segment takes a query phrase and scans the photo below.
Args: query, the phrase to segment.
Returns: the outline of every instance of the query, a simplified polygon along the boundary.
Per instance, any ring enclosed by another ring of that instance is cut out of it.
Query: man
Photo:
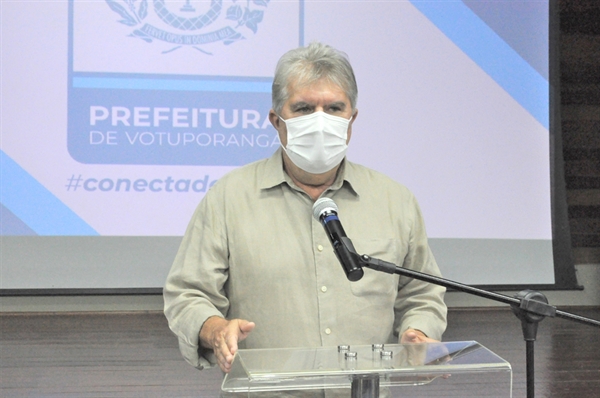
[[[268,115],[279,136],[282,146],[272,157],[237,169],[218,181],[200,203],[189,225],[167,280],[164,291],[165,311],[170,327],[178,337],[181,351],[186,360],[200,369],[217,363],[224,372],[229,372],[237,348],[266,348],[332,346],[347,344],[418,342],[440,340],[446,325],[446,308],[443,302],[444,288],[419,281],[366,269],[361,281],[349,282],[335,256],[322,226],[312,216],[313,202],[322,196],[332,198],[336,203],[346,231],[358,251],[417,271],[439,275],[439,271],[428,245],[423,222],[416,200],[407,189],[379,173],[347,161],[345,155],[356,114],[357,88],[353,71],[345,55],[326,45],[315,43],[284,54],[278,63],[273,84],[273,107]]]

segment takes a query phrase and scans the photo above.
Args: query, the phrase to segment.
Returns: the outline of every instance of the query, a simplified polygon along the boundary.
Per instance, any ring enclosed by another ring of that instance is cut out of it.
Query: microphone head
[[[338,207],[332,199],[326,197],[322,197],[315,202],[313,206],[313,215],[316,220],[320,221],[321,216],[326,212],[335,212],[337,215]]]

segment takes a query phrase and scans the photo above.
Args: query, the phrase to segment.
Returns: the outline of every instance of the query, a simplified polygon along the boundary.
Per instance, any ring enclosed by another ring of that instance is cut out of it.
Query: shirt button
[[[331,334],[331,330],[330,328],[326,328],[325,331],[326,334],[329,335]]]
[[[327,287],[326,286],[322,286],[321,289],[322,292],[326,292],[327,291]]]
[[[321,251],[319,252],[323,251],[323,246],[322,245],[318,245],[317,247],[318,251]]]

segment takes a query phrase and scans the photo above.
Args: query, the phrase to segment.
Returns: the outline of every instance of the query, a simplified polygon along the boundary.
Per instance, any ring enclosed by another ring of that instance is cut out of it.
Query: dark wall
[[[563,136],[563,151],[565,163],[565,174],[569,220],[572,239],[573,256],[576,264],[587,263],[600,264],[600,0],[559,0],[560,20],[560,57],[561,121]]]

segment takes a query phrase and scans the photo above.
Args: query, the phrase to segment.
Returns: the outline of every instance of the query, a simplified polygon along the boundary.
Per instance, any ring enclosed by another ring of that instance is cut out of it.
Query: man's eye
[[[330,112],[343,112],[346,108],[345,104],[338,102],[330,104],[328,108]]]

